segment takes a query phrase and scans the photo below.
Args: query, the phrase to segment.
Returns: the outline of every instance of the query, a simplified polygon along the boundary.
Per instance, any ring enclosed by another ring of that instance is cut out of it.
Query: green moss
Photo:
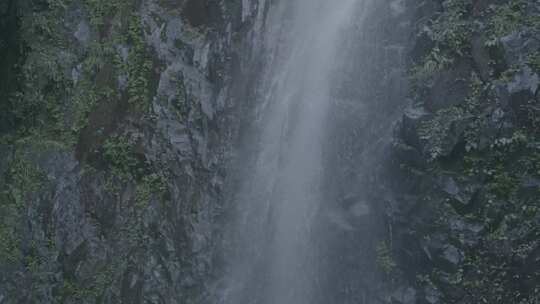
[[[470,80],[471,94],[458,105],[437,112],[432,119],[424,123],[419,132],[430,161],[424,175],[415,175],[423,184],[434,185],[432,180],[442,176],[449,176],[457,180],[461,178],[459,200],[470,191],[470,202],[450,204],[450,210],[443,210],[444,203],[435,207],[442,209],[438,220],[412,225],[415,231],[431,231],[433,222],[440,223],[439,230],[465,254],[465,261],[452,270],[437,270],[426,277],[434,289],[438,289],[452,302],[452,295],[443,291],[450,286],[465,291],[465,297],[456,300],[466,303],[534,303],[538,291],[522,284],[516,289],[516,282],[539,281],[540,271],[524,272],[517,264],[526,263],[538,247],[538,222],[540,218],[540,189],[531,188],[540,176],[540,111],[534,99],[520,106],[519,112],[501,103],[499,87],[514,79],[515,74],[523,70],[522,64],[509,67],[505,72],[483,76],[482,80],[474,74]],[[516,31],[534,35],[539,28],[538,15],[533,2],[521,0],[501,2],[482,12],[475,12],[470,6],[470,1],[446,0],[443,6],[443,11],[428,25],[434,46],[421,63],[412,69],[411,78],[415,89],[413,98],[420,103],[432,87],[434,76],[450,68],[463,57],[469,56],[472,32],[487,38],[490,51],[499,47],[500,39]],[[483,227],[477,234],[481,242],[465,243],[462,237],[454,233],[455,219]],[[420,194],[419,201],[438,203],[434,198],[441,194],[443,202],[449,202],[448,193],[441,189]],[[529,60],[525,63],[538,73],[540,67],[540,57],[536,51],[531,54],[520,54]],[[450,157],[440,157],[450,139],[458,144]],[[456,122],[460,122],[458,130],[454,128]],[[402,169],[411,164],[401,164]],[[431,265],[436,269],[437,261]]]
[[[86,302],[96,297],[93,289],[89,286],[82,286],[78,282],[67,279],[65,279],[61,288],[60,292],[59,301],[64,302],[74,301],[79,302]]]
[[[133,179],[139,176],[143,173],[143,166],[135,154],[135,142],[133,138],[125,135],[117,135],[109,138],[105,143],[103,147],[103,154],[105,159],[110,166],[113,174],[124,179]]]
[[[66,14],[65,7],[61,5],[53,5],[47,10],[38,12],[31,15],[25,15],[22,19],[21,33],[25,44],[31,49],[27,54],[26,62],[23,68],[24,77],[27,79],[28,85],[41,90],[48,86],[51,90],[56,86],[61,89],[65,83],[64,73],[65,69],[69,67],[74,58],[67,52],[63,50],[67,45],[65,38],[66,30],[62,22],[62,18]],[[45,95],[46,92],[41,92]]]
[[[533,175],[540,176],[540,149],[535,149],[537,150],[533,153],[535,154],[531,154],[530,163],[531,165],[527,167]]]
[[[136,249],[142,248],[148,243],[142,212],[150,200],[163,198],[167,190],[165,174],[151,169],[138,149],[138,139],[115,130],[117,124],[121,126],[125,116],[137,116],[148,111],[151,105],[150,78],[152,62],[145,40],[142,21],[136,12],[141,1],[113,0],[82,0],[84,7],[70,0],[45,0],[27,10],[21,11],[20,37],[21,60],[16,69],[18,86],[9,93],[10,102],[1,106],[5,116],[14,118],[9,127],[1,130],[0,142],[17,150],[17,157],[11,163],[4,178],[0,178],[0,267],[4,272],[1,279],[21,278],[31,283],[23,301],[40,302],[39,294],[47,287],[57,286],[54,292],[56,303],[98,303],[104,301],[103,296],[119,277],[125,262],[112,262],[104,267],[96,267],[95,272],[84,277],[59,276],[58,248],[46,249],[43,240],[34,239],[28,233],[28,222],[34,228],[42,222],[32,216],[50,204],[46,176],[35,163],[57,152],[73,152],[74,148],[86,145],[81,150],[98,154],[80,157],[82,167],[98,171],[104,174],[86,173],[110,177],[116,194],[128,186],[136,190],[130,202],[136,202],[126,212],[124,226],[115,231],[123,235],[118,239],[123,242],[119,260],[124,259]],[[73,28],[65,28],[72,18],[66,18],[75,5],[90,22],[91,41],[84,45],[74,44]],[[128,76],[127,91],[119,91],[119,75]],[[130,50],[126,61],[119,56],[118,47],[126,47]],[[40,202],[39,210],[33,204],[34,200]],[[50,219],[43,219],[43,225],[49,225]],[[104,119],[101,113],[107,113]]]
[[[21,245],[21,240],[18,229],[19,225],[19,209],[7,192],[5,192],[0,194],[0,241],[2,245],[0,248],[0,266],[15,266],[20,260],[22,256]]]
[[[122,273],[121,265],[116,261],[122,257],[115,257],[105,265],[97,265],[86,278],[65,278],[59,283],[61,284],[55,298],[60,303],[74,302],[81,303],[101,303],[102,297],[106,292],[115,282],[116,278],[115,276]]]
[[[162,198],[164,194],[167,190],[166,179],[162,174],[156,173],[152,173],[143,177],[141,181],[138,185],[136,190],[135,199],[137,208],[142,209],[146,207],[148,203],[153,197]]]
[[[80,141],[86,142],[97,136],[89,135],[81,136],[82,132],[91,124],[100,124],[90,120],[94,113],[104,109],[113,115],[115,108],[126,99],[134,112],[146,112],[150,106],[149,77],[151,65],[146,47],[140,18],[134,13],[138,5],[139,1],[113,0],[83,0],[91,26],[92,40],[82,54],[71,47],[72,30],[65,27],[66,13],[72,2],[67,0],[49,0],[46,5],[34,10],[30,13],[22,12],[20,30],[21,49],[25,50],[23,63],[20,68],[20,89],[10,94],[10,100],[5,110],[6,114],[16,125],[13,137],[20,138],[29,136],[47,138],[73,147]],[[122,96],[118,89],[118,77],[122,72],[128,76],[127,96]],[[127,62],[122,62],[118,53],[117,46],[123,43],[130,45],[130,50]],[[72,80],[69,71],[77,71],[78,77]]]
[[[433,38],[436,43],[438,48],[449,54],[450,57],[467,55],[470,49],[470,39],[473,27],[469,17],[472,5],[472,1],[468,0],[447,0],[443,2],[444,12],[434,23],[433,28]]]
[[[459,107],[453,107],[445,109],[439,110],[436,114],[434,118],[423,123],[419,131],[420,138],[426,142],[426,149],[430,160],[434,161],[442,155],[451,151],[446,151],[449,138],[452,134],[455,123],[460,121],[466,119],[467,115],[464,110]]]
[[[64,138],[68,132],[65,126],[65,108],[70,90],[71,83],[66,74],[76,60],[75,56],[69,50],[67,39],[68,35],[64,23],[68,1],[50,0],[47,5],[21,13],[19,34],[20,32],[22,55],[23,59],[20,67],[18,76],[20,84],[18,90],[11,95],[9,114],[17,123],[15,132],[19,138],[25,136],[38,134],[42,137],[54,139]]]
[[[540,74],[540,51],[538,51],[534,53],[529,55],[528,58],[528,63],[532,68],[535,72]]]
[[[26,200],[28,194],[39,190],[42,186],[45,179],[45,175],[37,166],[22,158],[17,158],[12,164],[9,170],[7,181],[8,186],[11,195],[19,207],[24,207]]]
[[[491,178],[491,182],[489,185],[490,191],[499,197],[503,198],[507,198],[517,189],[518,185],[518,180],[500,164],[490,173]]]
[[[128,75],[127,91],[129,104],[135,109],[144,112],[148,111],[150,104],[149,79],[152,63],[149,57],[147,47],[144,38],[141,20],[137,15],[132,15],[130,22],[127,37],[131,47],[128,56],[128,61],[125,68]]]
[[[470,19],[470,9],[472,4],[470,0],[447,0],[443,2],[443,11],[437,18],[427,25],[429,29],[429,37],[433,41],[434,45],[429,52],[418,65],[412,67],[410,75],[414,97],[418,99],[421,89],[432,85],[433,78],[436,73],[450,66],[455,62],[456,58],[465,57],[470,53],[470,41],[474,27]]]
[[[420,91],[422,87],[429,87],[433,85],[433,79],[436,74],[452,64],[453,60],[442,53],[439,48],[434,48],[426,58],[425,57],[422,63],[413,67],[410,72],[410,80],[412,85],[413,93]]]
[[[106,31],[107,24],[116,14],[131,10],[130,1],[122,0],[84,0],[84,4],[85,4],[89,13],[90,23],[100,32]]]
[[[377,264],[382,271],[387,275],[393,275],[397,269],[397,265],[393,257],[392,252],[388,244],[384,241],[379,243],[376,247],[377,260]]]
[[[514,32],[524,25],[526,16],[526,2],[519,0],[513,0],[501,5],[492,6],[490,10],[492,15],[488,23],[488,33],[490,37],[489,41],[495,41]]]
[[[15,265],[22,261],[23,256],[21,249],[22,244],[20,235],[21,231],[22,218],[29,201],[29,195],[41,189],[45,179],[45,176],[39,168],[22,157],[17,157],[11,164],[5,178],[5,183],[0,189],[0,241],[2,245],[0,248],[0,264]]]

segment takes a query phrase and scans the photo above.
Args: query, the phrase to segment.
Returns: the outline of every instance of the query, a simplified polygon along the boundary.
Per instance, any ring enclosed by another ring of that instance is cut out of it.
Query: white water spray
[[[260,130],[253,137],[253,145],[257,146],[257,162],[254,170],[244,176],[240,193],[236,193],[233,200],[238,215],[229,237],[237,241],[230,244],[238,254],[231,258],[227,292],[223,300],[226,304],[311,304],[317,287],[317,262],[313,255],[312,234],[315,216],[322,201],[321,188],[323,177],[322,143],[324,136],[326,115],[332,100],[331,84],[335,73],[333,69],[340,45],[342,31],[351,24],[358,0],[296,0],[292,2],[275,4],[271,9],[265,40],[269,61],[258,90],[261,100],[258,112]]]

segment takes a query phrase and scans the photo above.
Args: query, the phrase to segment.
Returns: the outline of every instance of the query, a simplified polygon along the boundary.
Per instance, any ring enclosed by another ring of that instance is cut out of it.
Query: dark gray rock
[[[461,180],[458,182],[455,177],[443,175],[438,178],[438,183],[444,193],[448,195],[448,197],[452,202],[456,201],[455,202],[460,205],[457,207],[465,207],[473,203],[475,197],[482,187],[474,181],[469,179]]]
[[[442,256],[443,259],[450,264],[455,267],[456,267],[462,262],[463,258],[463,253],[460,252],[455,246],[449,245],[444,249]]]
[[[434,112],[464,103],[466,98],[470,93],[470,80],[473,70],[469,62],[462,60],[447,70],[443,70],[437,73],[434,78],[434,85],[431,87],[424,103],[428,110]]]
[[[539,75],[532,71],[532,69],[527,66],[525,66],[516,73],[508,84],[508,91],[510,95],[514,95],[521,93],[527,94],[533,98],[537,91],[540,83]]]
[[[516,65],[520,65],[527,61],[528,56],[538,50],[540,46],[540,42],[536,39],[532,30],[525,29],[523,30],[515,31],[509,35],[500,39],[504,52],[504,57],[507,65],[510,66]]]
[[[423,144],[419,134],[419,130],[422,126],[423,123],[427,121],[433,117],[424,107],[420,106],[408,106],[405,110],[402,120],[402,124],[400,129],[401,133],[401,137],[405,143],[415,148],[421,152],[423,148]]]
[[[489,51],[485,46],[485,38],[481,35],[476,35],[472,37],[471,46],[471,52],[474,62],[475,67],[479,74],[481,79],[485,81],[489,79],[493,72],[491,66],[491,57]]]
[[[80,22],[77,26],[77,28],[74,34],[75,38],[77,39],[79,43],[85,47],[87,47],[91,37],[90,29],[89,25],[86,20],[82,19]]]

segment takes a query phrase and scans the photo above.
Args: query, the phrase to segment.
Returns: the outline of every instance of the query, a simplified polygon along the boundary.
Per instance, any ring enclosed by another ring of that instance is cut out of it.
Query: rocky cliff
[[[409,52],[410,66],[410,104],[396,128],[391,169],[391,189],[395,196],[388,201],[388,223],[393,233],[388,236],[395,254],[395,260],[387,259],[389,281],[405,279],[409,287],[398,287],[394,299],[399,303],[539,303],[540,247],[539,241],[540,205],[540,140],[539,75],[540,7],[537,1],[446,0],[442,1],[418,1],[412,5],[416,11],[413,44]]]
[[[9,0],[0,2],[0,98],[0,243],[0,303],[202,303],[207,296],[209,288],[206,279],[212,268],[212,222],[219,210],[218,200],[223,178],[223,166],[231,130],[235,130],[240,103],[231,99],[231,76],[240,71],[244,44],[257,15],[256,6],[247,1],[157,0]]]

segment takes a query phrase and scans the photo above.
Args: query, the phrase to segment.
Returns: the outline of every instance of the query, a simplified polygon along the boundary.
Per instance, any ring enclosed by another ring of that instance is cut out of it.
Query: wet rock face
[[[242,51],[235,43],[244,43],[240,35],[232,42],[231,23],[241,23],[236,1],[169,1],[165,0],[119,1],[50,1],[46,6],[29,1],[3,1],[0,5],[1,24],[1,54],[16,49],[11,43],[11,34],[20,36],[26,54],[16,54],[22,65],[16,75],[22,87],[10,89],[18,103],[6,107],[4,96],[7,89],[2,87],[2,115],[17,118],[9,127],[0,126],[0,238],[3,244],[0,254],[0,303],[204,303],[209,295],[209,276],[213,268],[213,218],[218,214],[223,171],[232,130],[237,128],[234,107],[238,107],[229,91],[232,69],[239,69],[228,59]],[[1,60],[3,78],[6,64]],[[21,28],[12,27],[16,20]]]
[[[530,181],[538,178],[539,154],[538,68],[538,20],[530,17],[540,9],[535,1],[511,1],[504,3],[493,1],[468,1],[448,0],[435,10],[439,12],[430,16],[425,4],[418,6],[417,20],[418,34],[409,53],[412,64],[412,99],[395,132],[394,161],[397,165],[389,168],[396,208],[387,213],[393,227],[394,252],[403,280],[397,294],[412,285],[416,293],[415,303],[478,303],[484,301],[498,303],[536,303],[538,299],[538,285],[529,283],[538,281],[540,270],[538,263],[527,263],[538,257],[537,229],[528,225],[540,221],[540,192],[527,190]]]
[[[389,154],[395,121],[400,118],[406,106],[403,100],[407,95],[407,84],[406,67],[412,16],[415,12],[409,1],[381,1],[366,5],[366,16],[363,23],[358,22],[346,36],[347,43],[343,46],[343,54],[355,54],[356,58],[345,56],[337,62],[336,70],[340,71],[333,82],[334,101],[330,109],[323,146],[325,183],[324,200],[320,213],[322,225],[316,232],[320,239],[329,241],[320,243],[320,266],[322,274],[319,283],[323,294],[318,297],[322,303],[415,303],[416,291],[406,286],[397,290],[388,290],[383,283],[395,269],[385,216],[385,212],[391,209],[392,199],[383,179],[383,164],[390,161]],[[411,141],[416,141],[420,145],[420,138],[414,138],[413,131],[418,121],[427,119],[428,113],[424,110],[407,111],[410,129],[403,132],[411,135]],[[421,157],[412,153],[406,156],[412,161]]]

